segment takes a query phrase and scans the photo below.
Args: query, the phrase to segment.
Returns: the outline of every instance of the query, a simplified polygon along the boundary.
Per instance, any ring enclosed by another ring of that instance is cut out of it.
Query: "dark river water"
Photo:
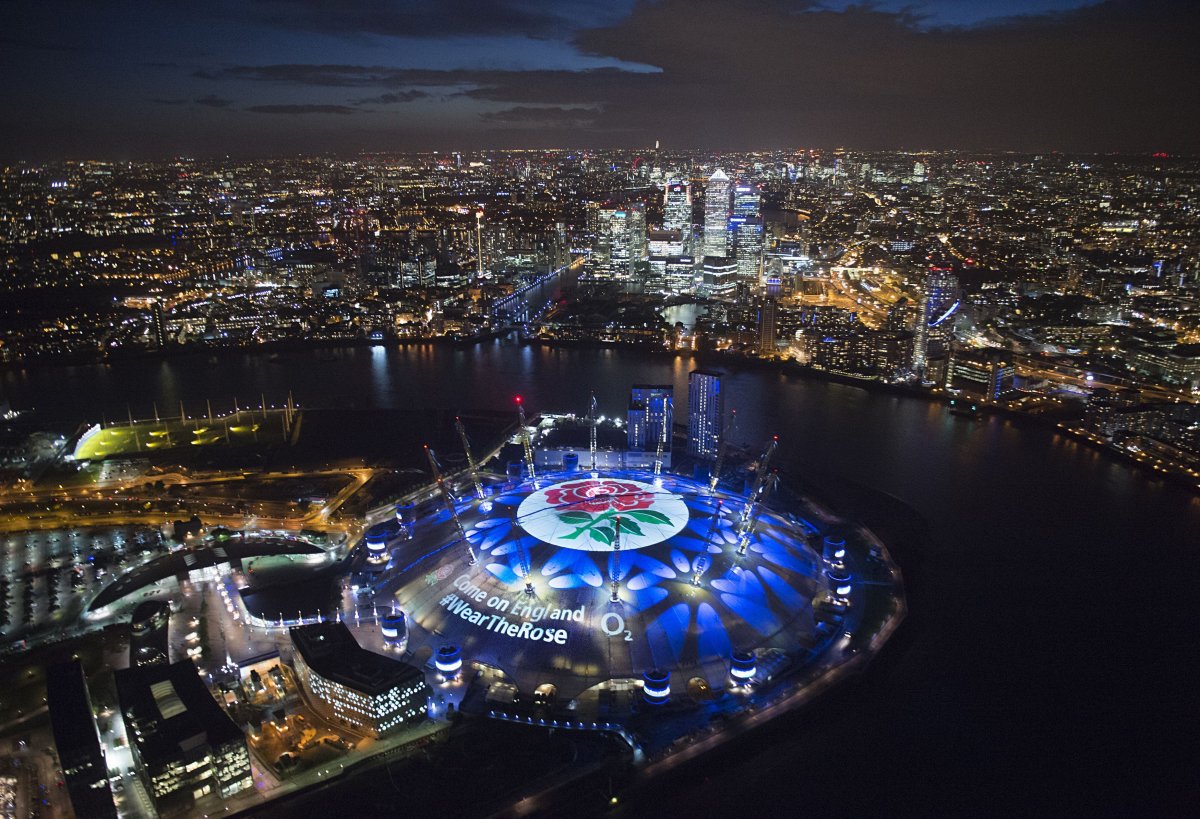
[[[738,410],[740,438],[754,443],[779,433],[784,468],[815,483],[866,486],[904,502],[924,523],[898,554],[910,586],[910,617],[893,642],[863,677],[739,745],[662,782],[657,796],[634,794],[627,815],[707,815],[769,811],[771,815],[976,815],[1005,813],[1142,815],[1177,811],[1200,800],[1200,690],[1195,676],[1200,635],[1200,499],[1050,432],[998,418],[957,420],[933,403],[754,370],[728,369],[727,401]],[[505,410],[519,391],[533,411],[584,412],[593,389],[603,414],[623,413],[631,383],[674,383],[682,421],[690,360],[615,349],[549,349],[500,341],[462,350],[441,346],[286,352],[278,356],[198,356],[4,372],[0,379],[15,407],[37,406],[45,417],[72,424],[100,416],[149,415],[151,405],[227,406],[232,398],[280,401],[290,388],[301,405]]]

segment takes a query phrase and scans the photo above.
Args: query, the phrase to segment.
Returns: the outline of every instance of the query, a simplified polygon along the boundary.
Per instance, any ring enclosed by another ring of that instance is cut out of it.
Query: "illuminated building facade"
[[[664,195],[664,208],[663,229],[667,231],[677,231],[686,236],[692,232],[692,195],[690,183],[683,181],[672,181],[665,186]]]
[[[730,214],[731,181],[724,171],[719,168],[709,177],[705,197],[703,248],[705,256],[724,257],[728,255],[728,222]]]
[[[417,668],[359,647],[346,625],[339,622],[327,622],[292,628],[289,633],[294,647],[294,668],[312,707],[325,717],[360,733],[382,738],[424,718],[430,690],[423,673]]]
[[[834,372],[873,376],[883,379],[896,377],[906,370],[912,357],[913,334],[904,331],[884,330],[863,330],[859,331],[806,334],[806,346],[810,364],[818,368]]]
[[[630,450],[639,451],[656,451],[661,441],[665,453],[671,450],[671,434],[673,419],[673,387],[669,385],[634,385],[631,389],[631,395],[627,419],[627,445]]]
[[[749,219],[760,219],[761,197],[759,186],[751,184],[739,184],[733,188],[733,216]]]
[[[632,203],[626,207],[597,206],[588,214],[593,223],[593,246],[592,251],[593,275],[597,278],[627,280],[634,276],[648,256],[648,243],[644,203]]]
[[[940,350],[951,340],[954,320],[960,305],[960,292],[958,279],[950,269],[934,267],[930,269],[924,284],[924,318],[926,326],[926,342]]]
[[[1013,388],[1015,369],[1013,363],[1000,352],[992,350],[956,350],[951,353],[946,370],[945,387],[968,395],[975,396],[988,400],[996,400]]]
[[[718,453],[722,432],[723,410],[723,400],[720,374],[703,370],[694,370],[689,375],[688,406],[689,410],[688,427],[688,454],[707,459],[715,459]]]
[[[211,794],[228,797],[252,786],[249,757],[243,733],[217,703],[200,677],[196,665],[189,660],[167,665],[156,665],[118,670],[115,675],[120,705],[138,769],[159,811],[178,809]]]
[[[763,225],[760,219],[751,217],[735,216],[730,221],[737,271],[737,278],[739,282],[752,286],[757,286],[762,282],[763,264]]]
[[[728,297],[734,293],[737,283],[737,266],[735,260],[722,256],[706,256],[703,263],[703,291],[705,295],[717,297]]]

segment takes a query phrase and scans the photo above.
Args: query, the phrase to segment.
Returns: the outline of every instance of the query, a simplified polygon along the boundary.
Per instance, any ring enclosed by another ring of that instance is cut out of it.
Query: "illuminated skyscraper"
[[[671,430],[673,419],[673,387],[669,385],[643,385],[632,386],[628,412],[627,443],[629,449],[635,451],[656,451],[661,440],[665,453],[671,450]]]
[[[924,317],[927,327],[928,341],[941,348],[950,340],[955,316],[960,306],[960,293],[958,279],[949,268],[932,267],[925,280],[924,294],[926,298]]]
[[[940,355],[951,337],[954,318],[960,305],[958,280],[950,269],[935,267],[928,272],[920,292],[913,331],[912,372],[924,377],[929,354]]]
[[[730,213],[731,181],[724,171],[719,168],[709,177],[705,197],[704,224],[704,256],[723,257],[729,255],[728,246],[728,221]]]
[[[739,184],[733,188],[733,215],[744,217],[748,219],[758,219],[761,215],[761,194],[758,186],[750,184]]]
[[[702,290],[704,295],[716,297],[729,297],[735,292],[737,281],[737,268],[735,260],[722,256],[706,256],[703,261],[702,274]]]
[[[688,427],[688,454],[707,459],[715,459],[718,453],[722,432],[723,405],[720,374],[710,371],[696,370],[689,373],[689,384],[688,403],[689,410]]]
[[[760,219],[735,215],[730,221],[733,237],[738,281],[753,287],[759,286],[762,281],[763,243],[763,226]]]
[[[648,245],[644,203],[633,203],[627,206],[589,206],[589,224],[593,237],[592,270],[595,277],[622,280],[630,279],[641,262],[648,258]]]
[[[692,195],[690,183],[683,181],[671,181],[664,188],[664,210],[663,229],[669,231],[679,231],[685,235],[691,233],[692,225]]]

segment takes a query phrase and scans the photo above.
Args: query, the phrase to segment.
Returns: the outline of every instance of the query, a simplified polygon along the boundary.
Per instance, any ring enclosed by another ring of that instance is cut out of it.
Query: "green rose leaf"
[[[577,511],[570,511],[558,514],[558,516],[563,522],[573,525],[583,524],[591,521],[591,516],[587,512]]]
[[[671,525],[672,522],[670,518],[664,514],[653,510],[635,510],[628,513],[628,516],[645,523],[651,523],[661,525]]]
[[[589,534],[592,539],[607,545],[611,545],[615,534],[613,529],[608,527],[602,527],[589,530]]]
[[[643,532],[636,522],[626,517],[622,517],[620,521],[620,528],[622,532],[640,536],[644,534]]]

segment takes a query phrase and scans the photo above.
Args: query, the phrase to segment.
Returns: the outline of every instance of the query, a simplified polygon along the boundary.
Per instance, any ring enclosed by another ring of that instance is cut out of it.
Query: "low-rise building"
[[[344,623],[328,622],[291,628],[290,635],[295,650],[293,660],[297,675],[314,710],[331,721],[345,725],[357,732],[381,738],[424,718],[431,691],[421,669],[360,647]]]
[[[193,802],[211,794],[229,797],[253,785],[249,757],[243,732],[220,707],[201,679],[196,665],[189,660],[167,665],[151,665],[115,671],[115,676],[122,714],[137,766],[159,811],[185,808]]]

